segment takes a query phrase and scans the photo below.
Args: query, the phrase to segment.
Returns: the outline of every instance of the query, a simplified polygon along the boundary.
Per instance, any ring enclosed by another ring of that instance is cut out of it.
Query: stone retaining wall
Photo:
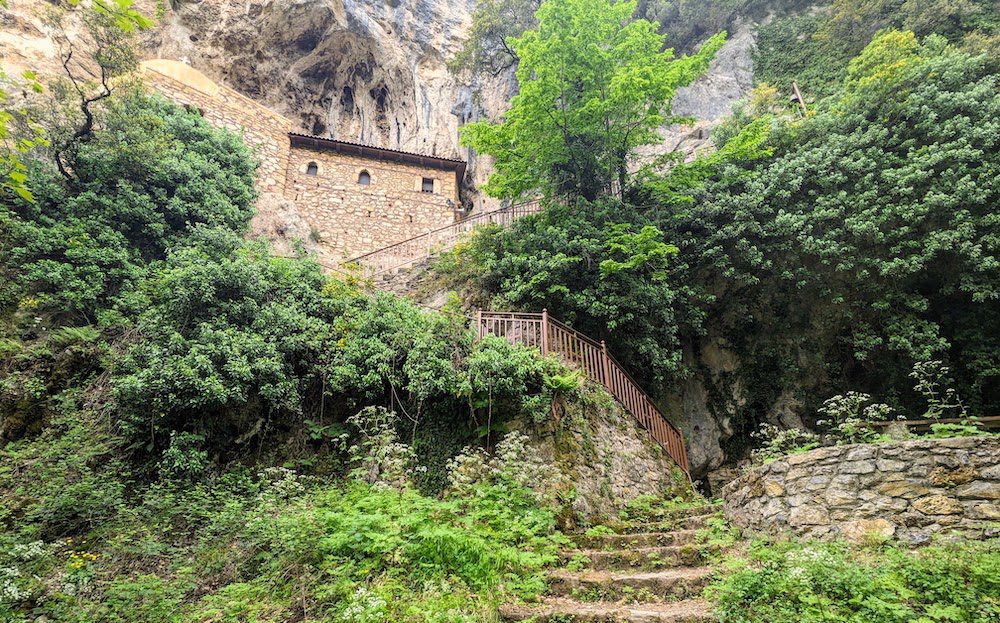
[[[873,537],[892,537],[915,544],[925,543],[933,533],[956,530],[974,537],[1000,534],[1000,435],[933,440],[925,439],[874,445],[854,445],[823,448],[784,458],[757,468],[727,485],[723,490],[726,517],[732,524],[753,532],[774,533],[788,531],[804,537],[838,538],[860,541]]]

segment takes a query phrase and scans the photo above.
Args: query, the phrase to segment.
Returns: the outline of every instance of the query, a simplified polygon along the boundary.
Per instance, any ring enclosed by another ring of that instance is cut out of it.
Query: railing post
[[[476,319],[477,325],[476,330],[478,339],[482,339],[484,336],[484,331],[482,319],[482,309],[477,310],[477,321]]]
[[[548,343],[548,327],[549,325],[547,308],[543,308],[541,327],[541,349],[543,357],[547,356],[549,344]]]
[[[602,382],[606,388],[610,389],[609,357],[605,340],[601,340],[601,366]]]

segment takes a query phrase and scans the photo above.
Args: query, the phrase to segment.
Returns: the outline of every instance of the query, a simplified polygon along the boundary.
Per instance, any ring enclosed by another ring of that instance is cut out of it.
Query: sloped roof
[[[406,163],[426,167],[455,171],[460,177],[464,175],[467,163],[462,160],[439,157],[361,144],[294,132],[289,132],[289,136],[292,146],[308,147],[319,150],[327,150],[352,155],[387,161]]]

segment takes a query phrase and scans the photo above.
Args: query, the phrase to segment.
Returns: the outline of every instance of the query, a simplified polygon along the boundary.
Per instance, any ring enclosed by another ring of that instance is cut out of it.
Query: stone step
[[[682,518],[695,516],[710,515],[722,509],[722,504],[705,504],[700,506],[676,508],[659,508],[653,509],[645,516],[650,520],[656,521],[661,520],[676,520]]]
[[[597,570],[656,569],[683,566],[694,566],[703,561],[708,549],[698,545],[689,544],[683,545],[643,547],[636,547],[618,550],[580,549],[563,551],[560,555],[560,561],[564,564],[582,564],[583,568]]]
[[[695,530],[707,527],[707,520],[715,515],[722,508],[718,508],[715,512],[698,515],[680,517],[666,520],[649,522],[616,522],[608,524],[609,528],[620,534],[667,532],[681,530]]]
[[[651,603],[629,604],[602,602],[583,603],[563,598],[548,598],[536,605],[505,605],[500,608],[501,620],[509,622],[520,621],[532,621],[536,623],[701,623],[715,620],[710,605],[702,600],[689,600],[666,603]]]
[[[692,530],[678,530],[666,532],[644,532],[620,534],[613,534],[591,535],[581,534],[573,537],[573,541],[582,549],[616,549],[634,547],[643,547],[690,544],[695,541],[698,531]]]
[[[712,569],[705,567],[692,567],[643,572],[639,571],[612,572],[604,571],[592,571],[574,572],[562,570],[551,572],[548,577],[549,583],[549,592],[554,595],[584,599],[588,601],[602,600],[611,601],[625,599],[651,600],[657,598],[675,600],[699,596],[712,575]]]

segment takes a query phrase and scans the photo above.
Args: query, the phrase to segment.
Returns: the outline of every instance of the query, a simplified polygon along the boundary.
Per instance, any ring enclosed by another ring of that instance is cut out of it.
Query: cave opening
[[[345,85],[342,90],[340,100],[340,104],[344,112],[353,115],[355,106],[354,93],[353,89],[349,86]]]

